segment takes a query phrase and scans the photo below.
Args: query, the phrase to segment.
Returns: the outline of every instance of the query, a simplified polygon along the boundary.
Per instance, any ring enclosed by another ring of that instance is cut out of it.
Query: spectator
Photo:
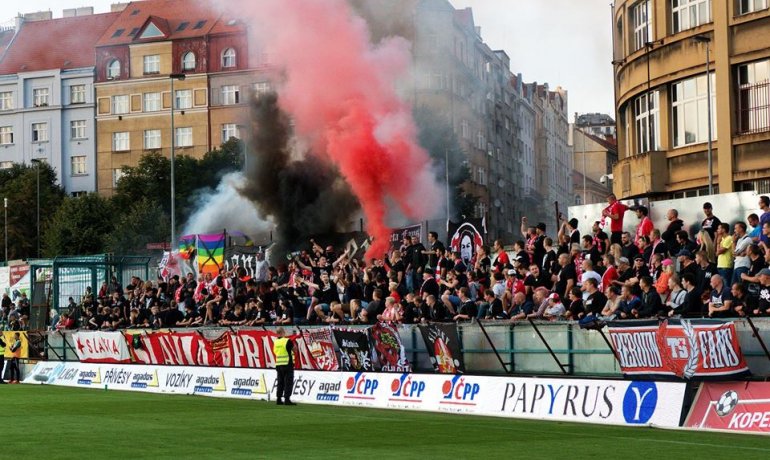
[[[735,247],[734,250],[734,269],[732,277],[732,283],[741,282],[743,274],[748,273],[751,266],[751,260],[749,256],[749,248],[751,245],[752,241],[747,232],[747,227],[745,223],[741,222],[737,222],[734,226],[734,234],[733,238]]]
[[[592,239],[593,247],[596,248],[600,255],[606,254],[609,249],[610,244],[609,239],[607,235],[602,229],[601,225],[599,221],[595,221],[592,227],[592,232],[593,236]],[[620,241],[620,233],[618,236],[618,241]]]
[[[653,229],[650,233],[649,237],[650,239],[650,256],[646,258],[648,265],[652,265],[652,255],[659,254],[665,256],[669,253],[669,249],[667,244],[661,237],[661,232],[657,229]]]
[[[628,208],[623,203],[619,202],[614,194],[610,194],[607,198],[608,203],[608,207],[603,210],[602,217],[610,219],[610,244],[619,244],[621,240],[621,236],[623,229],[623,223],[624,215]]]
[[[548,291],[544,288],[538,288],[533,295],[533,305],[537,305],[537,309],[533,311],[525,316],[529,319],[539,319],[543,318],[545,312],[549,305],[549,298],[548,300],[549,295]]]
[[[690,273],[694,276],[698,276],[698,265],[694,262],[694,258],[693,253],[686,249],[682,249],[677,255],[677,257],[680,269],[679,270],[679,275],[681,279],[686,273]]]
[[[630,233],[624,232],[621,238],[621,256],[629,260],[633,260],[634,257],[639,254],[639,250],[634,241],[631,237]],[[616,259],[621,258],[616,255]]]
[[[676,232],[676,240],[678,245],[681,249],[676,253],[671,253],[675,255],[684,250],[694,253],[699,249],[699,245],[695,241],[691,240],[687,232],[682,230],[683,231]]]
[[[770,315],[770,269],[764,268],[758,273],[759,283],[759,300],[756,308],[754,309],[753,314],[757,316],[765,316]]]
[[[603,308],[607,305],[607,298],[598,287],[595,279],[591,278],[586,280],[583,288],[587,296],[583,302],[584,312],[585,313],[577,315],[581,318],[586,315],[592,315],[596,316],[602,313]]]
[[[730,286],[723,282],[724,278],[720,275],[716,274],[711,277],[710,283],[711,291],[710,298],[708,302],[708,316],[714,318],[721,318],[731,316],[732,299]]]
[[[603,252],[598,249],[594,244],[594,237],[588,235],[584,235],[582,241],[582,251],[583,259],[592,261],[595,265],[601,258]]]
[[[606,254],[603,259],[606,269],[602,275],[601,282],[598,287],[600,291],[602,291],[611,285],[618,277],[618,273],[617,269],[615,265],[615,257],[611,254]]]
[[[602,319],[609,321],[614,320],[618,316],[621,298],[621,288],[617,286],[611,286],[606,289],[606,295],[607,301],[601,312]]]
[[[759,287],[760,283],[759,274],[761,270],[767,267],[761,249],[756,245],[751,245],[748,249],[749,258],[751,263],[749,270],[747,273],[741,275],[741,279],[745,283],[750,294],[759,295]]]
[[[648,237],[654,226],[649,216],[649,211],[647,207],[643,206],[637,206],[632,208],[636,213],[639,220],[636,230],[635,244],[639,247],[639,240],[643,237]]]
[[[568,299],[569,301],[569,306],[566,310],[564,317],[571,320],[579,320],[583,316],[585,311],[584,308],[581,289],[575,286],[569,293]]]
[[[508,255],[505,251],[502,241],[498,239],[494,241],[493,248],[494,252],[496,253],[496,257],[494,263],[495,268],[498,273],[503,273],[503,271],[510,263]]]
[[[651,277],[645,276],[640,279],[640,287],[642,292],[641,299],[641,307],[638,313],[638,318],[646,318],[656,316],[663,316],[667,313],[663,307],[660,295],[657,292],[653,287],[653,281]]]
[[[393,323],[400,323],[403,318],[403,312],[400,304],[396,300],[395,298],[389,296],[385,300],[385,306],[384,310],[381,314],[377,316],[378,321]]]
[[[672,309],[669,313],[669,317],[698,317],[702,316],[702,309],[703,305],[701,299],[701,292],[698,287],[695,277],[692,273],[687,273],[682,276],[682,284],[686,292],[684,300],[681,305],[677,308]]]
[[[675,275],[673,261],[670,259],[664,259],[661,263],[661,271],[655,280],[655,289],[662,299],[666,299],[670,293],[669,280],[671,276]]]
[[[713,210],[711,202],[705,202],[703,205],[703,210],[705,217],[701,224],[701,230],[709,234],[712,241],[716,238],[716,230],[721,222],[721,220],[713,214]]]
[[[594,264],[589,260],[584,260],[582,264],[582,272],[580,282],[580,287],[584,288],[585,284],[588,279],[594,279],[597,285],[602,282],[602,276],[597,273],[594,269]],[[588,294],[586,293],[582,297],[587,298]]]
[[[710,281],[713,275],[718,274],[717,269],[715,264],[709,261],[706,251],[701,250],[696,253],[695,260],[698,267],[697,278],[698,287],[699,291],[708,293],[710,289]]]
[[[632,287],[628,285],[624,285],[621,290],[621,296],[618,309],[621,319],[632,319],[639,318],[639,310],[641,309],[642,305],[641,301],[638,296],[634,294]]]
[[[562,302],[558,294],[553,293],[548,296],[548,306],[545,311],[543,315],[544,318],[552,321],[560,319],[565,315],[566,311],[565,307]]]
[[[700,242],[699,251],[703,251],[706,255],[707,260],[712,263],[716,263],[716,250],[714,241],[710,234],[702,229],[698,236]]]
[[[459,294],[460,306],[457,313],[453,318],[454,321],[469,321],[478,316],[478,308],[475,302],[470,297],[470,293],[468,287],[463,287],[459,289]]]
[[[741,282],[736,282],[731,286],[732,307],[736,315],[740,317],[744,317],[751,313],[755,306],[758,299],[755,297],[749,296],[745,286]]]
[[[669,293],[665,304],[668,309],[667,313],[669,316],[672,310],[681,310],[683,304],[687,293],[682,287],[679,275],[673,273],[668,280]]]
[[[759,243],[762,232],[762,226],[759,222],[759,217],[754,212],[747,217],[748,224],[751,228],[751,230],[747,232],[748,236],[752,239],[752,243]]]
[[[437,250],[440,250],[442,254],[445,249],[443,243],[439,240],[438,233],[434,231],[428,232],[428,239],[429,249],[427,249],[422,253],[428,256],[428,266],[432,267],[436,267],[438,260]]]
[[[759,202],[759,206],[763,213],[759,216],[759,226],[762,227],[767,224],[770,225],[770,197],[764,195],[760,197]],[[770,235],[763,233],[760,237],[760,242],[764,243],[766,246],[770,246]]]
[[[572,262],[569,255],[565,254],[561,254],[558,259],[559,265],[561,268],[558,274],[552,278],[554,285],[553,292],[557,293],[560,297],[565,295],[571,288],[577,284],[577,275],[574,264]]]
[[[729,224],[725,223],[720,223],[717,228],[716,252],[717,254],[717,270],[723,280],[726,280],[725,284],[729,287],[729,281],[732,280],[733,265],[734,261],[734,241],[730,231]]]
[[[496,320],[508,319],[507,312],[504,310],[502,302],[499,298],[497,298],[493,291],[488,288],[484,293],[484,297],[489,306],[485,315],[485,319]],[[514,295],[514,304],[517,298]]]
[[[676,254],[682,248],[676,236],[678,232],[684,228],[684,223],[679,217],[679,212],[675,209],[669,209],[667,212],[667,216],[668,224],[666,230],[662,233],[661,238],[664,240],[668,247],[670,254]]]

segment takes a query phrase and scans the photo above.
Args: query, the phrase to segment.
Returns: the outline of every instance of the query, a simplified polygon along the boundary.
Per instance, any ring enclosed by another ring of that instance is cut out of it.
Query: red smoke
[[[395,86],[397,81],[406,75],[410,60],[409,43],[401,38],[389,39],[373,47],[369,42],[369,33],[364,21],[353,14],[344,0],[270,0],[257,2],[254,14],[261,24],[255,26],[272,65],[284,71],[284,80],[278,90],[280,106],[294,119],[296,135],[311,142],[316,152],[336,164],[362,205],[367,224],[367,231],[375,239],[366,257],[381,257],[389,248],[390,230],[385,222],[389,203],[393,203],[409,218],[419,221],[431,217],[441,194],[431,173],[429,156],[417,143],[416,131],[409,106],[397,96]]]

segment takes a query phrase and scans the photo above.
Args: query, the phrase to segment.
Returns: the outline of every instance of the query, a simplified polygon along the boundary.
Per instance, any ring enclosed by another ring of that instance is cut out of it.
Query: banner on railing
[[[610,336],[622,371],[625,376],[659,376],[678,377],[684,379],[725,379],[748,373],[749,370],[740,347],[734,323],[730,322],[717,323],[695,320],[671,320],[660,323],[653,321],[642,323],[633,323],[613,322],[609,328]]]
[[[392,248],[399,249],[400,246],[404,238],[409,237],[414,237],[421,238],[422,230],[422,224],[418,224],[411,226],[393,229],[391,233],[390,243]]]
[[[78,357],[81,362],[105,363],[131,363],[131,356],[126,339],[121,332],[82,331],[73,334],[73,338],[76,352]]]
[[[346,371],[373,371],[374,367],[371,359],[368,335],[366,330],[340,329],[333,329],[335,340],[340,350],[340,369]]]
[[[397,329],[396,327],[388,323],[380,322],[369,328],[378,369],[383,372],[412,372],[412,367],[408,360]]]
[[[432,323],[427,325],[419,325],[419,328],[435,371],[439,373],[453,374],[465,372],[463,358],[457,332],[457,326],[453,323]]]
[[[333,371],[339,370],[339,365],[334,348],[331,327],[318,329],[306,329],[302,331],[302,337],[310,357],[310,364],[312,364],[312,369],[320,370]]]

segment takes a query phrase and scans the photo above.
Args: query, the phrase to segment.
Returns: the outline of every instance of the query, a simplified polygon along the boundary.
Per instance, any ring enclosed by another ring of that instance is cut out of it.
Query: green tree
[[[104,252],[107,237],[113,230],[118,219],[110,200],[94,193],[79,197],[67,197],[51,218],[43,235],[44,254],[47,258],[62,255],[84,255],[95,254]]]
[[[436,174],[437,181],[443,185],[446,181],[446,173],[448,169],[448,179],[450,191],[451,212],[450,219],[456,220],[460,215],[473,216],[474,208],[478,201],[478,198],[466,192],[463,185],[470,179],[470,172],[466,156],[450,124],[430,109],[425,107],[419,107],[414,109],[414,117],[418,130],[418,140],[421,146],[430,154]]]
[[[168,215],[157,202],[148,198],[144,198],[129,209],[119,213],[113,229],[106,239],[106,251],[118,254],[141,254],[147,252],[146,244],[167,241],[169,237],[170,220]]]
[[[7,218],[8,234],[8,255],[10,260],[31,258],[40,256],[37,252],[38,245],[37,234],[38,172],[40,188],[40,226],[41,238],[48,223],[59,207],[64,197],[64,191],[56,182],[56,172],[46,163],[42,162],[38,165],[31,165],[15,164],[12,168],[0,170],[0,198],[8,198]],[[5,245],[5,233],[4,228],[0,230],[0,241]],[[5,227],[5,217],[3,212],[2,219]]]

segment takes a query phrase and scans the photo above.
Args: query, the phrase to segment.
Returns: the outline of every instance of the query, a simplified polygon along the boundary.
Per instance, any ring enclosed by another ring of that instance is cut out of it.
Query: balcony
[[[668,169],[665,151],[652,151],[624,158],[618,161],[613,167],[613,173],[614,177],[613,190],[618,197],[627,198],[643,196],[666,192],[665,188],[668,178]]]

